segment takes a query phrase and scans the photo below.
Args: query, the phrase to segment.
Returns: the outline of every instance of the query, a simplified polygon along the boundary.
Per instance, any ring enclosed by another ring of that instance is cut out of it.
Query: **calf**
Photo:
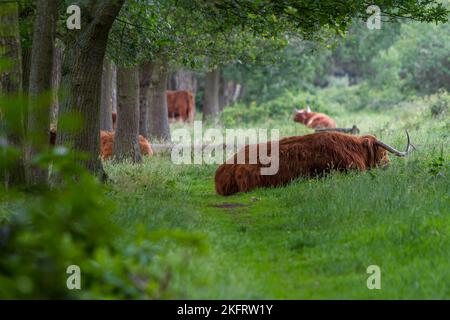
[[[307,109],[303,109],[299,110],[295,109],[294,112],[294,121],[299,122],[303,124],[308,127],[315,129],[324,128],[336,128],[336,122],[328,116],[322,113],[318,113],[312,112],[308,106]]]
[[[261,187],[265,188],[285,185],[299,177],[312,177],[324,174],[333,170],[341,171],[356,170],[365,170],[379,166],[386,166],[389,161],[386,150],[400,157],[408,155],[412,147],[407,131],[407,146],[405,152],[401,152],[369,135],[360,137],[336,132],[323,132],[300,136],[289,137],[279,141],[279,155],[271,155],[271,142],[267,143],[267,153],[269,157],[279,156],[279,171],[273,175],[261,175],[261,167],[270,167],[270,164],[262,165],[258,155],[256,164],[249,164],[249,145],[238,152],[245,152],[246,164],[237,164],[237,154],[235,154],[233,160],[221,165],[217,170],[215,176],[215,189],[218,194],[226,196],[241,192],[246,192]]]

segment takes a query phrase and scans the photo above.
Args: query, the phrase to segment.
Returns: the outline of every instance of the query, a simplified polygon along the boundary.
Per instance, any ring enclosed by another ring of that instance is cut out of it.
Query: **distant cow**
[[[173,122],[178,121],[182,122],[187,121],[191,122],[194,120],[195,110],[195,100],[193,95],[191,91],[187,90],[180,90],[174,91],[168,90],[166,92],[168,112],[169,121]]]
[[[294,111],[294,121],[299,122],[303,124],[308,127],[315,129],[324,128],[336,128],[336,122],[328,116],[322,113],[316,113],[311,111],[310,107],[305,108],[300,110],[296,109]]]
[[[101,157],[104,161],[110,159],[113,155],[113,149],[115,134],[115,132],[109,131],[104,131],[100,131]],[[151,156],[153,155],[153,151],[148,140],[141,135],[139,135],[139,144],[142,155]]]
[[[234,164],[225,163],[218,168],[215,175],[215,189],[218,194],[226,196],[241,192],[247,192],[253,189],[261,187],[265,188],[285,185],[299,177],[314,177],[332,171],[365,170],[379,166],[386,166],[389,161],[386,150],[397,156],[403,157],[407,155],[413,147],[407,134],[407,146],[405,152],[401,152],[369,135],[360,137],[336,132],[322,132],[300,136],[296,136],[283,139],[279,141],[279,171],[274,175],[261,175],[261,168],[270,166],[270,164],[262,165],[258,155],[257,164],[248,164],[249,145],[238,152],[245,152],[246,164],[237,164],[237,153],[234,157]],[[271,143],[267,143],[268,156],[273,157],[271,153]]]
[[[114,142],[115,132],[106,131],[100,130],[100,144],[101,158],[104,160],[110,159],[113,155],[113,148]],[[139,135],[139,144],[142,155],[151,156],[153,155],[153,151],[150,144],[148,140],[141,135]],[[56,129],[51,127],[49,137],[50,141],[50,145],[54,146],[56,142]]]

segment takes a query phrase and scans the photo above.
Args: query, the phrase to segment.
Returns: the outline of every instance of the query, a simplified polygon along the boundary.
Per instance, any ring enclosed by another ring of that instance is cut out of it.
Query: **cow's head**
[[[367,148],[367,164],[371,167],[379,166],[383,167],[389,164],[389,160],[387,152],[389,152],[396,156],[400,157],[404,157],[410,154],[415,148],[413,144],[411,144],[409,134],[405,129],[407,138],[407,143],[405,151],[400,151],[385,143],[379,140],[374,136],[369,135],[362,137],[363,141],[363,145]]]
[[[304,123],[310,118],[308,116],[310,112],[311,114],[311,110],[309,106],[306,107],[308,108],[302,109],[298,109],[294,108],[294,121]]]

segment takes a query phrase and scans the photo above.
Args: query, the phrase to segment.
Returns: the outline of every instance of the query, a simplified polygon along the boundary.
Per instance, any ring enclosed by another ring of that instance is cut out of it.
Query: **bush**
[[[429,97],[430,103],[430,111],[432,116],[434,117],[438,117],[445,116],[448,114],[450,103],[450,96],[447,91],[441,90],[438,94],[433,96]]]
[[[4,183],[0,184],[0,299],[60,299],[83,298],[173,298],[181,296],[177,289],[172,288],[171,281],[175,274],[183,272],[191,254],[202,246],[201,238],[194,234],[171,231],[148,232],[141,227],[125,240],[121,228],[110,219],[116,205],[106,196],[107,188],[76,162],[80,157],[62,147],[57,147],[48,152],[41,152],[32,161],[37,165],[47,168],[51,165],[55,180],[52,186],[46,185],[35,186],[19,185],[6,189]],[[7,144],[0,131],[0,174],[14,165],[14,160],[23,156],[18,148]],[[66,284],[69,276],[66,271],[70,265],[78,265],[81,270],[81,290],[69,290]],[[4,123],[9,124],[10,119],[15,119],[11,112],[20,112],[21,108],[9,108],[9,117],[3,119]],[[12,105],[19,105],[24,102],[20,99],[8,98]],[[0,113],[5,110],[5,103],[0,103]]]

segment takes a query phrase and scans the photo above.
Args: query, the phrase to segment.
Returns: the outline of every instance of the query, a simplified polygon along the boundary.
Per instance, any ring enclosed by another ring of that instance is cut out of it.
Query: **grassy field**
[[[182,231],[199,236],[206,249],[198,253],[191,253],[174,267],[169,285],[172,293],[161,297],[199,299],[301,299],[305,298],[354,299],[450,298],[450,219],[449,118],[432,118],[428,109],[422,105],[409,103],[397,106],[385,111],[335,112],[334,117],[341,126],[356,124],[361,128],[361,134],[371,133],[402,150],[406,144],[403,128],[407,128],[418,150],[407,158],[392,158],[389,168],[349,174],[332,174],[323,179],[299,180],[286,187],[262,190],[226,197],[217,196],[214,191],[214,179],[215,165],[174,165],[167,156],[155,156],[141,165],[122,165],[106,164],[110,177],[109,196],[119,203],[113,219],[131,233],[135,225],[142,224],[150,232],[162,230]],[[281,120],[263,119],[253,126],[264,128],[280,128],[282,136],[299,135],[310,131],[289,119]],[[381,269],[381,290],[369,290],[365,284],[369,275],[366,270],[369,265],[378,265]]]

